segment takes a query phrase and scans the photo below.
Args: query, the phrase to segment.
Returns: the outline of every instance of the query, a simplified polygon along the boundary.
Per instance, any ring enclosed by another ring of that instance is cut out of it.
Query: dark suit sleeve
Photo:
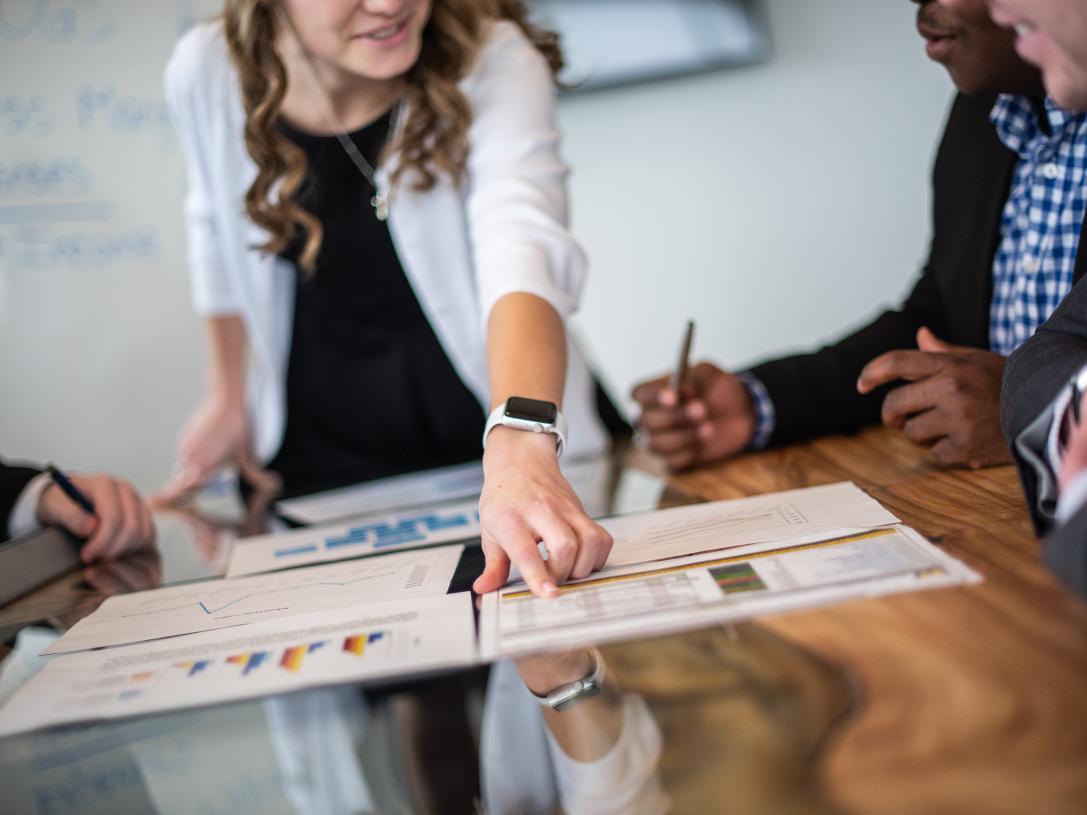
[[[1049,521],[1040,510],[1040,485],[1045,476],[1039,471],[1038,458],[1044,454],[1042,433],[1028,432],[1043,414],[1050,412],[1054,400],[1068,385],[1073,375],[1087,364],[1087,277],[1078,283],[1051,316],[1026,343],[1011,355],[1005,370],[1001,402],[1002,421],[1005,435],[1015,455],[1021,479],[1039,533],[1047,529]],[[1035,455],[1026,455],[1029,446]]]
[[[932,171],[932,240],[925,270],[900,309],[884,312],[869,324],[819,351],[758,364],[750,371],[763,382],[774,405],[775,426],[770,443],[788,443],[822,434],[851,431],[879,421],[883,399],[894,383],[864,397],[856,392],[856,382],[863,367],[875,357],[892,350],[916,348],[916,332],[924,325],[950,343],[988,349],[989,312],[992,295],[992,262],[999,236],[1000,221],[1017,158],[999,140],[989,118],[994,98],[958,96],[953,104]]]
[[[0,461],[0,541],[10,538],[9,521],[13,508],[23,490],[32,479],[38,475],[40,471],[35,468],[10,466]]]
[[[1044,560],[1054,573],[1083,597],[1087,598],[1087,505],[1083,506],[1076,514],[1052,533],[1044,543],[1043,554]]]
[[[871,323],[841,340],[814,353],[788,357],[757,365],[751,371],[766,387],[774,406],[775,428],[770,443],[784,444],[819,435],[851,431],[879,421],[882,402],[891,385],[866,395],[857,393],[856,383],[863,367],[876,356],[890,350],[916,347],[916,332],[922,326],[927,325],[940,335],[946,320],[939,293],[926,269],[902,308],[884,313]]]

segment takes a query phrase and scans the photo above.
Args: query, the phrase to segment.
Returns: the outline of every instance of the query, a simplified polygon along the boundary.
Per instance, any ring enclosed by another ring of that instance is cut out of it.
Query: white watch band
[[[603,658],[598,649],[590,646],[589,650],[594,663],[594,668],[591,673],[575,681],[562,685],[545,695],[540,695],[528,690],[540,704],[560,712],[579,701],[589,698],[602,692],[605,675],[605,667]]]
[[[487,420],[483,435],[483,448],[486,448],[487,440],[490,433],[495,427],[504,426],[523,431],[554,434],[556,440],[556,457],[561,457],[566,445],[567,425],[561,410],[556,410],[555,421],[551,424],[512,417],[506,415],[507,403],[503,402],[492,411]]]

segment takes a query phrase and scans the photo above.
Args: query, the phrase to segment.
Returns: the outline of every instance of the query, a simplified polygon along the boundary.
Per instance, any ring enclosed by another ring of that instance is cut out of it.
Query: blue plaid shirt
[[[1075,260],[1087,202],[1087,114],[1070,114],[1046,99],[1045,108],[1049,132],[1044,131],[1034,105],[1026,97],[1001,95],[990,116],[1003,143],[1021,158],[1014,174],[1009,198],[1002,215],[1001,241],[994,260],[993,275],[994,288],[990,314],[990,349],[1007,356],[1023,344],[1050,315],[1072,288]]]
[[[1006,356],[1013,352],[1047,319],[1071,289],[1077,251],[1087,203],[1087,114],[1069,114],[1047,99],[1044,106],[1049,131],[1044,129],[1031,98],[1006,95],[1000,97],[990,116],[1002,142],[1019,157],[1008,200],[1002,214],[1001,239],[993,265],[993,295],[990,314],[990,349]],[[741,375],[756,407],[756,429],[748,449],[761,449],[770,441],[774,428],[774,407],[765,386],[749,372]]]

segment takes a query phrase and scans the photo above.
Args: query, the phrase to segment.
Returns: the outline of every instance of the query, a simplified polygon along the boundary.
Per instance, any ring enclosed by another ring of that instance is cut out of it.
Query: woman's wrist
[[[485,462],[489,458],[526,455],[539,456],[557,461],[556,437],[550,433],[539,433],[502,426],[492,428],[487,438],[484,458]]]
[[[596,667],[591,651],[583,649],[556,655],[544,655],[517,660],[516,667],[527,688],[537,696],[546,696],[559,688],[591,675]]]
[[[216,409],[223,412],[244,412],[245,406],[244,390],[230,385],[211,383],[206,392],[206,401]]]

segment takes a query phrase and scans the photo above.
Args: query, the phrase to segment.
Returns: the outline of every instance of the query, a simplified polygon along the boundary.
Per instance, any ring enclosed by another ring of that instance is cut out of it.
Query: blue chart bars
[[[275,558],[280,559],[318,552],[322,548],[333,551],[348,547],[366,544],[375,549],[413,543],[427,543],[431,534],[464,527],[467,533],[468,528],[474,528],[478,521],[478,512],[467,513],[460,510],[445,513],[434,512],[388,521],[369,523],[347,529],[346,533],[332,535],[319,542],[284,547],[275,551]]]

